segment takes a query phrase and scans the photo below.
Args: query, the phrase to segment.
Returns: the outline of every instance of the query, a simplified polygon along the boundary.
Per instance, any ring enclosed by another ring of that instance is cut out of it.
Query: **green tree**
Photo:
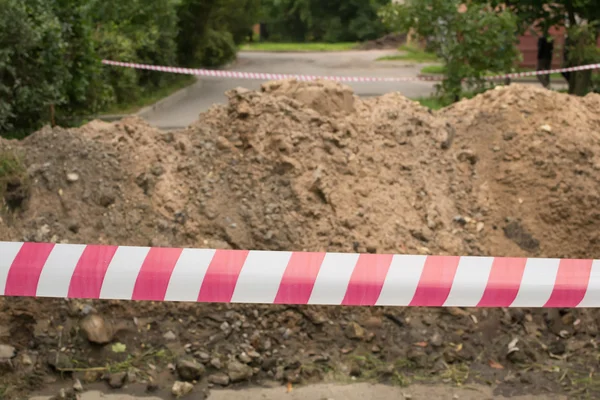
[[[494,12],[488,5],[469,3],[465,10],[460,10],[464,2],[460,0],[407,0],[404,5],[394,4],[382,9],[380,14],[384,22],[394,30],[407,32],[412,29],[418,37],[426,39],[428,48],[432,51],[445,63],[446,75],[439,88],[441,95],[456,101],[460,98],[464,85],[476,90],[483,90],[488,83],[484,78],[488,72],[504,72],[512,69],[519,55],[516,45],[516,18],[508,11]]]
[[[0,0],[0,132],[3,136],[20,137],[40,127],[44,121],[49,121],[51,104],[57,106],[65,104],[68,100],[63,89],[69,79],[69,72],[64,62],[67,47],[63,40],[61,23],[54,14],[49,3],[43,0]]]
[[[333,1],[311,0],[262,0],[262,16],[266,21],[270,40],[311,41],[343,42],[348,41],[360,41],[374,39],[387,32],[386,28],[377,17],[377,13],[382,6],[389,4],[391,0],[343,0]]]
[[[180,64],[188,66],[218,66],[235,58],[238,44],[243,42],[254,24],[258,21],[259,9],[259,0],[182,0],[178,7],[177,12],[179,20],[179,33],[177,40]]]

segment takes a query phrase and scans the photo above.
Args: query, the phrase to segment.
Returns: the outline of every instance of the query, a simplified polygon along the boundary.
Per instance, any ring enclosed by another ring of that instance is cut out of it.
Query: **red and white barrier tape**
[[[9,296],[238,303],[302,304],[373,306],[550,307],[600,307],[600,260],[400,255],[354,254],[136,247],[36,243],[0,242],[0,295]]]
[[[395,82],[418,81],[435,81],[444,80],[443,76],[428,76],[422,75],[415,77],[374,77],[352,76],[324,76],[293,74],[280,74],[248,72],[221,70],[194,69],[131,63],[107,60],[103,60],[102,63],[108,65],[172,73],[203,76],[210,77],[240,79],[267,80],[296,79],[302,81],[313,81],[318,79],[342,82]],[[600,69],[600,64],[592,64],[588,65],[542,71],[520,72],[488,77],[484,78],[487,80],[500,80],[510,78],[515,78],[566,72]]]

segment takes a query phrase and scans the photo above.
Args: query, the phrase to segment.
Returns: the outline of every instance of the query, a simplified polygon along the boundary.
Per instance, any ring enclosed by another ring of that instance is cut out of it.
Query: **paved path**
[[[428,399],[447,400],[567,400],[566,396],[557,395],[546,392],[535,395],[518,395],[507,397],[494,393],[493,387],[478,385],[468,385],[462,388],[458,388],[453,385],[437,385],[433,386],[413,385],[403,388],[377,384],[358,383],[350,385],[320,384],[294,388],[289,394],[284,386],[280,386],[272,388],[250,388],[238,390],[212,390],[207,399],[200,392],[193,392],[182,399],[189,400],[330,400],[398,400],[405,399],[424,400]],[[81,400],[169,400],[175,398],[169,394],[165,393],[159,396],[146,394],[133,395],[122,393],[105,394],[94,390],[81,395]],[[50,400],[49,396],[30,397],[30,400]]]
[[[373,51],[363,51],[304,53],[283,53],[239,52],[237,62],[229,68],[237,71],[321,75],[415,77],[423,66],[397,61],[375,62],[377,58],[385,55],[394,54],[395,50],[375,50]],[[261,81],[230,79],[204,78],[187,90],[186,95],[144,116],[151,124],[164,129],[185,127],[197,119],[199,113],[207,110],[214,104],[226,102],[224,92],[240,86],[252,89],[260,88]],[[393,91],[398,91],[410,98],[430,96],[434,90],[434,84],[430,82],[418,82],[378,83],[355,83],[351,84],[357,95],[364,96],[374,96]]]

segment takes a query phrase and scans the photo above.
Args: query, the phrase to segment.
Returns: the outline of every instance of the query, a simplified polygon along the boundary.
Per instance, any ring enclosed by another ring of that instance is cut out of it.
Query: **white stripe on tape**
[[[277,294],[281,280],[293,252],[278,252],[256,251],[250,251],[239,275],[231,301],[233,303],[273,303]]]
[[[443,306],[476,306],[481,299],[486,288],[494,259],[493,257],[461,257],[457,269],[448,298]]]
[[[326,253],[315,281],[311,295],[308,304],[338,305],[342,303],[346,293],[350,279],[359,257],[359,254]]]
[[[383,306],[387,305],[392,306],[405,306],[409,304],[413,298],[418,286],[423,271],[427,256],[421,255],[394,255],[381,291],[378,299],[375,305]]]
[[[115,299],[131,299],[135,285],[139,272],[148,253],[151,248],[145,247],[118,247],[107,269],[100,294],[100,298]]]
[[[165,296],[165,301],[189,301],[193,302],[197,301],[201,286],[211,261],[215,253],[215,249],[183,249],[183,250],[173,270]]]
[[[511,305],[511,307],[541,307],[548,301],[552,293],[556,279],[560,262],[560,259],[537,259],[529,258],[526,263],[523,275],[516,298]]]
[[[37,288],[36,295],[40,297],[67,297],[71,278],[81,256],[86,247],[85,245],[79,245],[57,244],[53,248],[41,272]]]

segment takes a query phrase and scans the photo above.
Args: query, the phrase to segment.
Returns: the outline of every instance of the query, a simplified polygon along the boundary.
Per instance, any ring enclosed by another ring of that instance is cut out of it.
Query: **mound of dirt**
[[[266,83],[260,92],[238,89],[227,93],[228,103],[205,112],[197,123],[179,132],[160,132],[135,117],[111,124],[96,121],[78,129],[45,128],[20,142],[0,140],[0,154],[18,154],[27,173],[19,182],[28,196],[17,204],[6,204],[0,222],[0,240],[19,240],[130,245],[427,254],[600,257],[598,234],[600,96],[576,98],[518,85],[484,94],[435,114],[397,93],[360,100],[347,87],[329,82],[308,83],[289,81]],[[9,371],[0,380],[0,395],[21,399],[23,394],[69,373],[87,385],[105,378],[111,387],[141,381],[151,389],[169,389],[174,379],[200,379],[196,391],[217,384],[309,382],[350,377],[404,384],[414,381],[495,382],[501,393],[578,390],[594,396],[597,386],[578,383],[589,376],[599,333],[597,312],[582,310],[420,309],[265,306],[0,298],[0,368]],[[80,324],[90,313],[102,316],[93,323],[111,343],[102,345],[90,343],[90,324]]]
[[[481,246],[490,255],[533,255],[551,257],[566,257],[589,258],[600,254],[600,117],[600,95],[593,94],[580,98],[525,85],[511,85],[459,103],[442,111],[439,116],[447,119],[458,131],[454,151],[463,172],[469,177],[463,182],[468,196],[456,198],[465,215],[481,215],[486,225],[496,228],[480,239]]]

